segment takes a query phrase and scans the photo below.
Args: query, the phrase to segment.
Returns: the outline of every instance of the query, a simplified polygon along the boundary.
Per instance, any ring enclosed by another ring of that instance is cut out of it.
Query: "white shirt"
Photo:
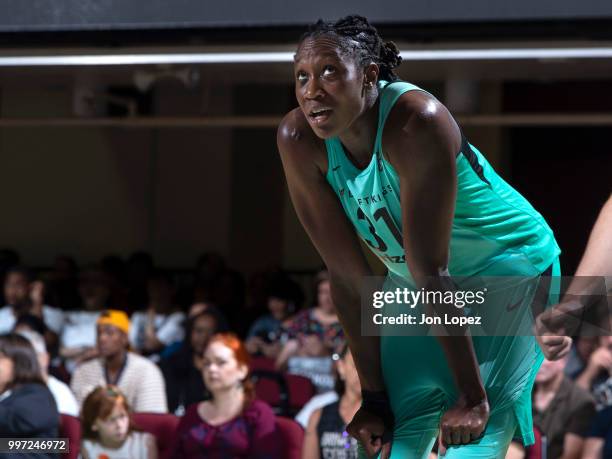
[[[334,391],[330,391],[317,395],[316,395],[309,400],[295,417],[295,420],[302,425],[305,430],[307,426],[309,419],[311,415],[314,411],[327,405],[335,402],[339,399],[338,394]]]
[[[55,400],[59,413],[70,415],[75,417],[79,417],[79,408],[75,396],[67,385],[53,376],[49,376],[47,380],[47,385]]]
[[[156,338],[165,345],[167,345],[183,340],[185,335],[183,325],[185,318],[185,314],[181,312],[175,312],[168,315],[156,314],[154,321],[154,327],[156,331]],[[145,331],[147,322],[147,312],[136,312],[132,315],[131,320],[129,334],[129,339],[134,348],[139,350],[143,348],[144,344]]]
[[[45,304],[42,308],[43,318],[45,325],[51,330],[57,334],[61,334],[64,324],[64,312],[58,308],[54,308]],[[16,322],[16,318],[12,306],[6,305],[0,309],[0,334],[11,332],[14,327]]]
[[[128,437],[122,446],[117,449],[104,448],[100,443],[93,441],[87,439],[83,440],[83,447],[82,454],[85,459],[96,459],[100,457],[106,456],[110,459],[147,459],[149,450],[156,447],[155,438],[152,434],[144,432],[139,432],[133,431]]]
[[[89,347],[94,347],[96,344],[96,336],[97,334],[96,323],[101,311],[72,311],[65,314],[64,328],[60,338],[61,346],[66,348]]]

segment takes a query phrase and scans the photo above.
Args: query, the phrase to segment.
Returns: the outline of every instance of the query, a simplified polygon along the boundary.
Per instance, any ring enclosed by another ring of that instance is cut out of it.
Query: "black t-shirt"
[[[346,432],[346,425],[342,419],[339,412],[339,401],[325,406],[322,410],[321,417],[317,426],[317,434],[318,432],[321,459],[358,459],[358,452],[357,441]]]
[[[9,395],[0,401],[0,437],[45,438],[57,438],[60,418],[53,396],[45,385],[33,383],[27,383],[14,388]],[[16,455],[9,453],[0,453],[0,459],[18,457],[22,459],[35,458],[39,459],[58,458],[57,454],[40,454],[24,453]]]
[[[600,438],[604,439],[603,458],[612,458],[612,407],[608,407],[598,413],[587,436],[590,437]]]

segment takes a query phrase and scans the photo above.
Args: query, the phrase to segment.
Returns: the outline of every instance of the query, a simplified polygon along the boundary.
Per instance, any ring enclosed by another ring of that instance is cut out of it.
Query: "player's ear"
[[[372,88],[377,83],[379,74],[379,70],[380,70],[378,65],[374,63],[371,63],[364,68],[364,85],[368,88]]]

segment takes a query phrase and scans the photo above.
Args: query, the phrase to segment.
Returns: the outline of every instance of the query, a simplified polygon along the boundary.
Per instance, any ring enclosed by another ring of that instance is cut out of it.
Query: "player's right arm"
[[[279,127],[277,134],[277,142],[286,178],[291,199],[299,219],[314,245],[323,259],[329,272],[332,297],[351,350],[354,355],[362,389],[372,391],[384,391],[384,386],[380,362],[379,337],[361,336],[360,311],[360,286],[364,277],[372,274],[362,251],[353,226],[347,218],[337,197],[325,178],[327,158],[323,142],[315,136],[300,110],[296,109],[286,115]]]

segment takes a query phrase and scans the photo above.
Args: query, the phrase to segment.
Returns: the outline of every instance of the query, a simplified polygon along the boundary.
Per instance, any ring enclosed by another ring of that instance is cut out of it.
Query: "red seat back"
[[[60,419],[59,434],[60,438],[68,438],[69,442],[69,452],[61,455],[61,459],[76,459],[79,457],[81,441],[81,426],[79,418],[65,414],[60,414]]]
[[[275,362],[274,360],[266,357],[260,356],[255,356],[250,359],[249,367],[251,371],[261,370],[272,371],[276,371]]]
[[[285,374],[289,396],[289,406],[293,413],[297,413],[315,394],[316,390],[311,380],[303,376],[291,374]]]
[[[300,459],[304,435],[304,432],[300,424],[291,419],[278,416],[276,418],[276,424],[277,432],[281,440],[282,446],[281,451],[283,459]]]
[[[534,425],[533,429],[535,440],[534,444],[526,448],[526,452],[525,459],[546,459],[545,450],[545,438],[539,429],[539,428]]]
[[[174,434],[178,426],[179,418],[173,414],[157,413],[133,413],[133,420],[136,427],[145,432],[150,433],[155,436],[160,459],[165,459],[170,457],[172,453],[172,448],[175,435]]]

